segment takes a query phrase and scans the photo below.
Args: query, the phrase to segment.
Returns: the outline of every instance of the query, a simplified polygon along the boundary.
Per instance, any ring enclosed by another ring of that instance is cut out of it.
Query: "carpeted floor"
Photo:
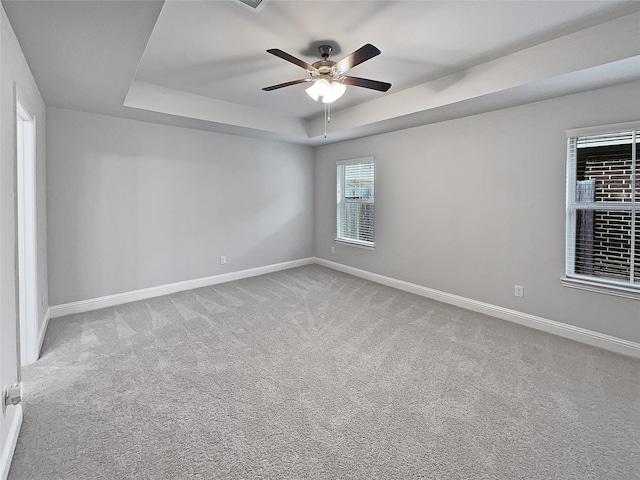
[[[640,478],[640,361],[593,348],[313,265],[50,321],[41,360],[24,370],[24,422],[8,479],[352,479],[595,479],[628,480]]]

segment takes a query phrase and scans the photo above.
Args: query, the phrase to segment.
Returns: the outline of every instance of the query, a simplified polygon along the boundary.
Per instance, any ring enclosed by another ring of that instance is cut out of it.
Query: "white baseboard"
[[[49,321],[51,317],[51,309],[47,308],[44,319],[41,323],[40,329],[38,333],[37,356],[36,360],[40,358],[43,343],[48,326]]]
[[[316,263],[323,266],[388,286],[463,308],[481,313],[576,341],[640,359],[640,344],[612,336],[555,321],[452,294],[348,266],[317,257],[308,258],[191,280],[65,304],[50,307],[47,314],[47,319],[40,332],[40,349],[49,318],[55,318],[67,315],[86,312],[192,289],[204,287]]]
[[[0,479],[6,480],[8,476],[13,456],[22,424],[23,417],[22,406],[18,404],[15,408],[15,412],[8,433],[7,440],[3,446],[2,444],[2,449],[0,457]]]
[[[238,271],[196,279],[111,295],[97,298],[58,305],[50,307],[50,318],[56,318],[72,314],[81,313],[160,296],[237,280],[293,268],[308,265],[316,262],[314,257],[307,258]]]
[[[640,344],[612,336],[555,321],[478,301],[385,276],[315,257],[315,263],[336,270],[388,286],[456,306],[488,315],[566,338],[579,342],[636,358],[640,358]]]

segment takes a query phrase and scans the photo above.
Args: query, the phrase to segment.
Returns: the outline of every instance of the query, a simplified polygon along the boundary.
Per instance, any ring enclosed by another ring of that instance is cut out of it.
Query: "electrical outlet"
[[[335,254],[335,247],[331,247],[331,253],[334,254]]]
[[[514,296],[516,297],[523,298],[524,296],[524,287],[520,285],[515,285],[514,288]]]
[[[221,265],[225,265],[226,263],[226,256],[221,256],[220,259],[220,263]]]

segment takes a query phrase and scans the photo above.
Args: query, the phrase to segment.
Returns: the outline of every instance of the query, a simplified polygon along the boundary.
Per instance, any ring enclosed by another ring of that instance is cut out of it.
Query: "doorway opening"
[[[36,361],[38,356],[37,311],[38,313],[37,290],[36,207],[36,162],[35,139],[35,118],[31,116],[20,102],[16,100],[16,115],[17,155],[16,159],[17,187],[18,273],[19,309],[18,314],[20,329],[20,361],[23,366]]]

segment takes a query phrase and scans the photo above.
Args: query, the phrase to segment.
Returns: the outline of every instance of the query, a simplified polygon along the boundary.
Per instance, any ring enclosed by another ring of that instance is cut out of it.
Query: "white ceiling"
[[[235,0],[197,1],[2,1],[47,105],[223,132],[312,144],[346,139],[487,110],[640,78],[640,15],[640,2],[598,1],[299,1],[266,0],[257,12]],[[324,139],[323,105],[312,101],[304,92],[304,84],[265,93],[261,87],[307,77],[305,70],[265,52],[269,48],[279,48],[309,63],[318,60],[316,45],[327,42],[334,46],[333,60],[337,61],[366,43],[375,44],[383,54],[355,67],[349,74],[393,83],[388,93],[352,87],[334,105],[329,137]],[[610,32],[635,39],[638,45],[617,46],[621,39],[611,38]]]

